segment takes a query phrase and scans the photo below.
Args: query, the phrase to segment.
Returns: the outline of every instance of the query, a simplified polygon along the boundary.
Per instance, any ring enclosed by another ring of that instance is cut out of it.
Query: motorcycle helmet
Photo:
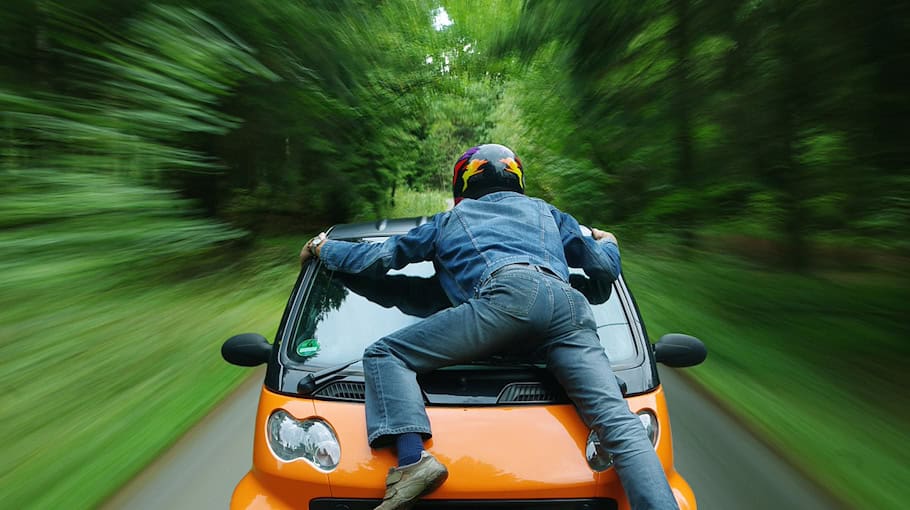
[[[500,191],[512,191],[524,194],[525,184],[522,163],[512,150],[502,145],[494,144],[485,144],[468,149],[455,163],[453,174],[453,197],[456,205],[464,198],[476,199],[493,192]]]

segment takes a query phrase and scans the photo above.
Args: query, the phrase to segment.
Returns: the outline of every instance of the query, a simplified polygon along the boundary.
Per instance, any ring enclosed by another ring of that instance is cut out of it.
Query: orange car
[[[353,275],[331,272],[315,260],[303,268],[289,300],[273,345],[258,334],[237,335],[226,342],[221,351],[227,361],[244,367],[268,363],[256,420],[252,470],[238,483],[232,498],[231,509],[361,510],[375,508],[384,496],[386,471],[397,462],[392,450],[371,450],[366,439],[363,372],[359,360],[366,346],[383,336],[449,305],[428,262],[418,263],[384,275]],[[609,457],[600,454],[595,439],[557,383],[539,361],[525,355],[504,353],[487,360],[445,368],[419,377],[434,435],[425,447],[447,466],[450,474],[444,485],[417,504],[416,509],[461,509],[592,510],[630,508]],[[572,273],[572,284],[587,296],[595,312],[599,334],[632,411],[638,414],[660,457],[681,510],[697,508],[691,487],[674,468],[670,421],[655,362],[689,367],[705,359],[703,343],[686,335],[666,335],[655,345],[650,344],[635,303],[622,277],[611,285],[600,285],[579,273]],[[425,218],[337,226],[329,231],[329,238],[370,242],[410,230]]]

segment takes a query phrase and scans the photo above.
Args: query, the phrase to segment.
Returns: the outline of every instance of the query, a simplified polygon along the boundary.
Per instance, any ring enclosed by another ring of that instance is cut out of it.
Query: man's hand
[[[616,244],[618,244],[616,237],[612,233],[595,228],[591,227],[592,237],[596,240],[605,240],[610,241]]]
[[[301,265],[305,264],[311,257],[318,257],[321,252],[322,245],[326,239],[326,232],[321,232],[321,233],[308,241],[301,250],[300,255],[300,259]],[[319,243],[315,243],[318,239]]]

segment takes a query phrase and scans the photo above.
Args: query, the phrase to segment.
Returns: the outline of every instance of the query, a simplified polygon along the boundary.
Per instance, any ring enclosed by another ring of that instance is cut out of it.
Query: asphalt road
[[[672,370],[665,369],[660,372],[666,391],[672,419],[676,466],[693,488],[700,510],[815,510],[839,508],[811,483]],[[163,456],[107,503],[104,509],[225,509],[234,486],[250,467],[252,455],[252,431],[259,390],[263,376],[261,372],[253,376],[217,409],[179,441]]]
[[[238,390],[175,444],[161,457],[104,505],[103,509],[157,510],[224,509],[228,508],[233,488],[251,467],[253,444],[252,436],[258,399],[264,376],[264,370],[258,370]]]
[[[844,509],[836,503],[760,441],[673,370],[664,368],[659,372],[667,395],[674,445],[674,461],[677,468],[691,485],[696,496],[699,510],[758,510],[762,509],[787,510]]]

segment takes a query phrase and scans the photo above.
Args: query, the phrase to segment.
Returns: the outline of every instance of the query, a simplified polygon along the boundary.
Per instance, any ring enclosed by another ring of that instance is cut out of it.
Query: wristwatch
[[[316,256],[318,255],[316,249],[323,241],[323,238],[322,238],[318,236],[311,239],[311,240],[309,244],[309,250],[311,254],[311,255]]]

